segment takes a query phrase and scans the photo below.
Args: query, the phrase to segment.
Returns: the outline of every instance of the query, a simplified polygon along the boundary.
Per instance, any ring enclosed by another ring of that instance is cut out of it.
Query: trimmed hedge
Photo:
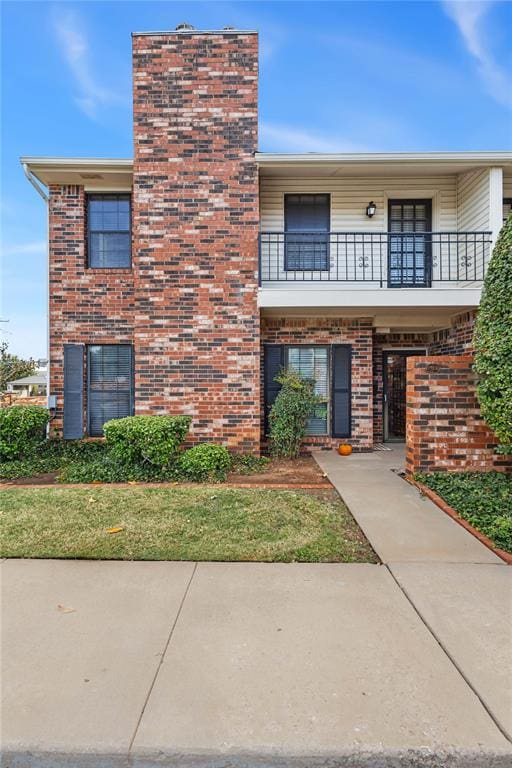
[[[227,449],[222,446],[214,444],[200,444],[191,448],[183,453],[180,459],[180,465],[181,473],[187,478],[194,481],[215,480],[224,481],[227,471],[232,467],[232,458]]]
[[[168,468],[177,458],[178,452],[186,437],[192,418],[188,416],[163,416],[133,416],[109,421],[104,426],[104,432],[108,448],[115,459],[127,465],[149,465],[162,469]]]
[[[46,436],[46,429],[49,419],[49,413],[47,409],[41,406],[15,406],[0,409],[0,460],[20,460],[34,452],[37,446],[43,442]]]
[[[512,216],[509,216],[502,229],[493,252],[486,276],[474,333],[475,361],[475,368],[480,377],[477,386],[477,394],[483,418],[496,435],[501,444],[498,450],[502,453],[512,453]]]

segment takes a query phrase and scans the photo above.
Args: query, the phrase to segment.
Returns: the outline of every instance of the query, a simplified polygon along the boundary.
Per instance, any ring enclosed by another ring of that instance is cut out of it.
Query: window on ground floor
[[[112,419],[125,417],[133,414],[133,358],[131,345],[90,345],[87,351],[87,400],[88,434],[92,436],[103,436],[103,424]]]
[[[328,345],[287,345],[269,344],[264,347],[264,386],[266,431],[268,427],[268,415],[281,386],[274,380],[282,367],[290,368],[305,378],[314,379],[316,394],[320,397],[320,402],[308,423],[307,434],[313,436],[349,437],[351,433],[351,346],[342,344]]]
[[[315,394],[320,398],[320,402],[317,406],[314,413],[309,420],[307,430],[307,435],[328,435],[329,411],[329,364],[328,347],[318,347],[298,346],[286,348],[285,363],[288,368],[296,372],[304,378],[315,380]]]

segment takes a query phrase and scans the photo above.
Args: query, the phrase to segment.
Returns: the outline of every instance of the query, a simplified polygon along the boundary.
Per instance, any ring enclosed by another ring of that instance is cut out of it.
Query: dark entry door
[[[388,200],[388,227],[390,232],[388,250],[388,287],[429,287],[431,283],[432,264],[431,251],[432,203],[431,199],[412,199],[408,200]]]
[[[407,356],[425,356],[425,351],[418,350],[396,351],[384,351],[383,356],[383,381],[384,403],[384,439],[388,441],[403,441],[405,437],[406,415],[406,378]]]

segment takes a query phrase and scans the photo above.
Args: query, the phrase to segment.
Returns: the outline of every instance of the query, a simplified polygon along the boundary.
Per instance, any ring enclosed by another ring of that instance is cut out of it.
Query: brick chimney
[[[259,373],[260,365],[259,314],[257,306],[258,180],[254,156],[257,146],[257,117],[258,41],[256,33],[239,31],[199,32],[186,27],[177,32],[133,34],[134,146],[133,230],[136,309],[134,321],[136,413],[187,413],[193,417],[193,439],[218,441],[236,450],[259,451]]]

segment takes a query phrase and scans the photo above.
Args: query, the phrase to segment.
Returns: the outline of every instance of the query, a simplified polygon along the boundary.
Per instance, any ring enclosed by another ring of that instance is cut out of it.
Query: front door
[[[431,243],[432,215],[432,201],[428,199],[412,199],[408,200],[388,200],[388,228],[390,233],[388,248],[388,287],[430,287],[431,283],[432,264]]]
[[[425,356],[425,350],[398,350],[396,351],[384,351],[383,356],[383,381],[384,403],[384,440],[389,441],[405,441],[406,409],[406,378],[407,356]]]

